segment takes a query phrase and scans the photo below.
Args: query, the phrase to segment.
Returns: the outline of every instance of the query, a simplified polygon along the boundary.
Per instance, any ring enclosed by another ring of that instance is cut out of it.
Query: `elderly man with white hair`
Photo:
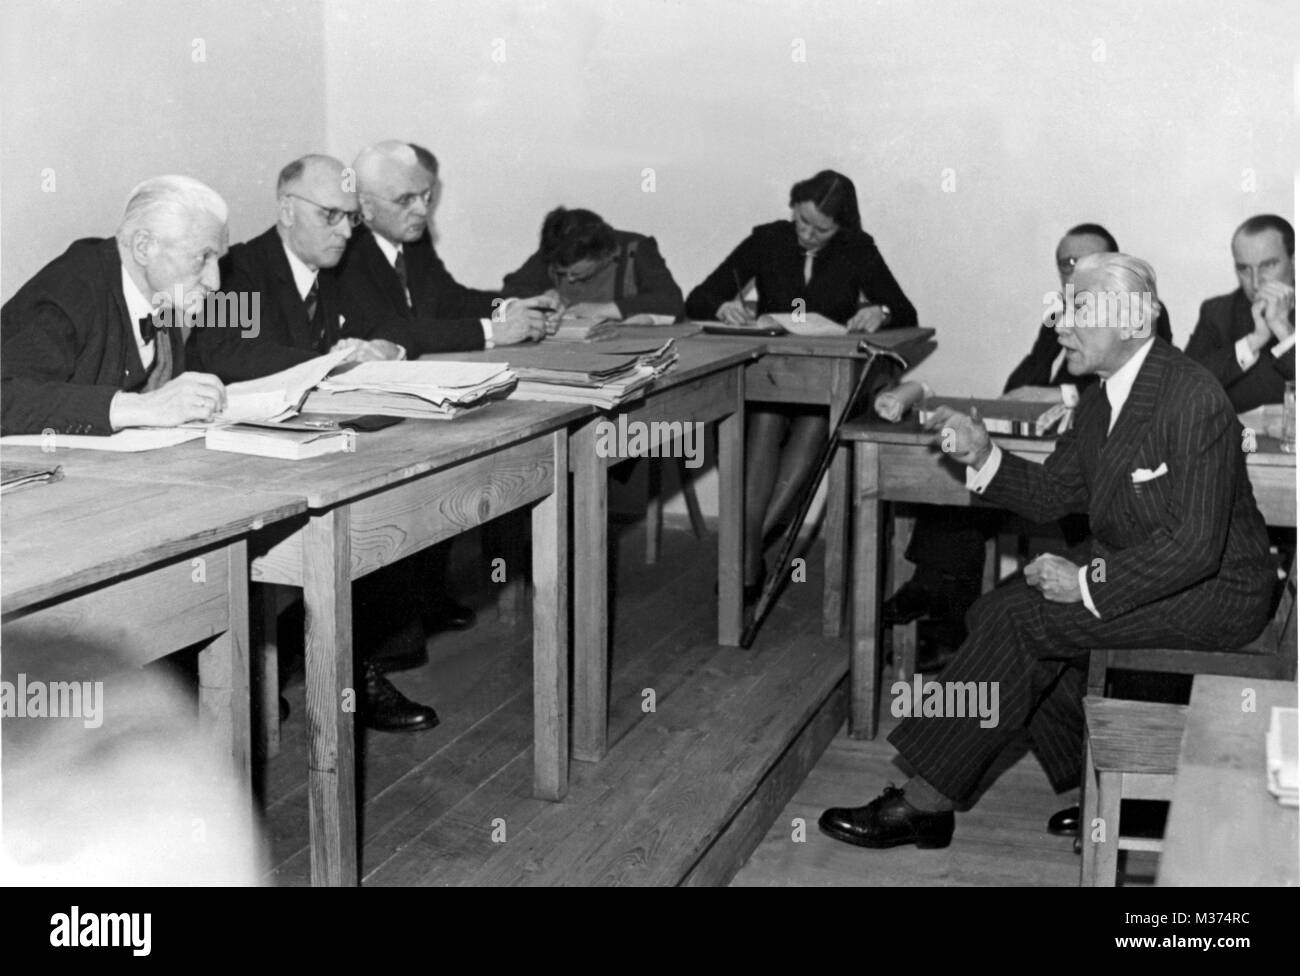
[[[1246,473],[1240,425],[1226,394],[1212,375],[1155,334],[1160,305],[1151,266],[1126,254],[1091,254],[1078,261],[1065,314],[1055,328],[1072,376],[1096,373],[1102,381],[1082,394],[1075,424],[1042,466],[999,450],[979,417],[945,410],[930,425],[942,450],[968,466],[967,487],[988,500],[1041,524],[1075,511],[1088,513],[1092,532],[1087,551],[1071,559],[1047,554],[974,604],[968,618],[969,636],[941,677],[948,688],[974,687],[997,705],[991,718],[968,709],[913,709],[889,737],[914,775],[863,807],[827,809],[820,821],[822,831],[839,840],[862,847],[946,847],[954,830],[953,810],[973,800],[982,778],[1011,739],[1026,730],[1052,785],[1059,791],[1076,787],[1080,781],[1083,728],[1082,698],[1088,652],[1095,648],[1180,647],[1225,650],[1250,642],[1266,624],[1276,575],[1264,523]]]
[[[171,426],[211,418],[225,407],[225,388],[215,376],[185,371],[185,337],[208,295],[219,287],[218,260],[227,247],[227,205],[215,191],[197,180],[181,176],[162,176],[142,182],[130,193],[116,237],[79,239],[20,288],[0,311],[0,433],[106,435],[131,426]]]
[[[437,189],[436,162],[429,151],[394,139],[365,148],[353,163],[364,226],[355,232],[339,269],[345,315],[394,320],[404,323],[416,344],[405,351],[413,358],[424,353],[469,350],[541,339],[546,335],[546,310],[557,306],[554,296],[542,295],[525,299],[503,299],[495,293],[468,288],[454,280],[437,254],[427,229]]]

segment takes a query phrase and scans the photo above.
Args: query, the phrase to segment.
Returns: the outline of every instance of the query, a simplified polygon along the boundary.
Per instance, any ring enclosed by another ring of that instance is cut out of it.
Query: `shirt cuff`
[[[1241,370],[1245,372],[1254,366],[1258,359],[1258,353],[1250,348],[1247,336],[1236,341],[1235,348],[1236,359]]]
[[[1065,406],[1071,408],[1077,407],[1079,400],[1078,386],[1071,384],[1061,384],[1059,388],[1062,395],[1062,400]]]
[[[494,348],[495,344],[492,337],[493,333],[492,328],[492,323],[491,319],[485,318],[479,320],[484,333],[484,347],[488,349]]]
[[[1295,346],[1296,338],[1294,333],[1285,339],[1278,342],[1272,347],[1271,351],[1274,358],[1280,358]]]
[[[967,489],[981,495],[997,473],[1002,457],[1002,452],[999,446],[994,443],[989,457],[981,468],[977,470],[968,467],[966,473],[966,485]]]
[[[1083,602],[1089,611],[1100,620],[1101,616],[1094,603],[1090,594],[1086,577],[1088,565],[1086,564],[1079,569],[1078,580]]]

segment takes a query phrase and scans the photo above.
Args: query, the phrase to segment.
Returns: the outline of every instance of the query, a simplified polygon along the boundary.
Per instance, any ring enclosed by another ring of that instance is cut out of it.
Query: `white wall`
[[[4,128],[0,162],[0,290],[5,298],[76,238],[113,235],[129,190],[142,179],[167,173],[185,173],[210,183],[231,205],[231,243],[258,234],[274,220],[274,176],[285,162],[325,144],[323,8],[319,2],[266,0],[179,2],[163,0],[5,0],[0,6],[0,120]],[[47,170],[53,170],[53,192],[47,192]]]
[[[1295,149],[1291,70],[1300,28],[1300,4],[1104,0],[1082,8],[1033,0],[851,3],[745,2],[730,0],[374,4],[372,0],[328,0],[325,36],[329,144],[347,157],[368,140],[396,136],[424,142],[440,156],[447,185],[439,215],[440,251],[462,280],[489,287],[532,251],[542,214],[557,203],[590,206],[619,226],[656,234],[682,287],[694,286],[755,223],[785,216],[788,185],[826,165],[841,169],[857,180],[867,226],[927,325],[938,328],[942,346],[922,373],[951,391],[994,394],[1034,336],[1043,290],[1055,284],[1052,249],[1065,227],[1087,219],[1105,223],[1124,248],[1153,261],[1181,344],[1189,335],[1200,300],[1235,286],[1226,246],[1233,226],[1255,211],[1292,212]],[[655,193],[641,191],[644,168],[656,170]],[[942,189],[946,169],[954,171],[956,192]],[[802,40],[807,62],[792,60]]]

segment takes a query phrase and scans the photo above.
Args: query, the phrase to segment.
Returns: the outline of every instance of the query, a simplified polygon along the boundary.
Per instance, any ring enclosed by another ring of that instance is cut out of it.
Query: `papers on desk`
[[[350,355],[350,350],[339,350],[312,359],[291,368],[254,380],[234,383],[227,386],[227,406],[216,422],[231,423],[245,421],[273,421],[286,419],[298,411],[308,393],[321,382]]]
[[[169,447],[202,437],[205,431],[186,428],[131,428],[106,436],[66,435],[62,434],[14,435],[0,437],[0,446],[27,447],[45,447],[52,446],[58,449],[85,449],[115,452],[141,452]]]
[[[307,411],[331,414],[375,414],[422,419],[450,419],[491,400],[505,397],[515,387],[516,377],[507,364],[494,362],[423,361],[378,361],[359,364],[320,381],[319,388],[307,395],[302,407]]]
[[[833,336],[844,336],[848,334],[847,327],[839,324],[818,313],[807,312],[803,313],[771,313],[760,316],[757,321],[758,326],[779,327],[789,334],[808,337]]]
[[[1271,709],[1270,722],[1266,738],[1268,789],[1283,806],[1300,807],[1300,752],[1298,748],[1298,709],[1275,707]]]
[[[619,326],[651,325],[655,326],[670,325],[675,321],[672,316],[643,313],[623,319],[563,317],[555,333],[547,337],[548,341],[569,342],[603,342],[619,336]]]
[[[513,399],[576,403],[609,409],[640,396],[655,378],[672,368],[678,358],[675,339],[668,340],[647,350],[644,340],[616,340],[586,349],[546,346],[514,346],[491,350],[484,355],[492,361],[508,363],[517,375],[519,383],[512,395]]]
[[[62,465],[39,466],[0,464],[0,493],[7,493],[30,485],[54,483],[63,479]]]

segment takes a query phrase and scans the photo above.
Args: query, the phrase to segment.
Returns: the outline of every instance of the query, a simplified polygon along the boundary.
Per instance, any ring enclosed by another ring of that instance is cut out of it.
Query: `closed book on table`
[[[303,430],[290,427],[277,429],[269,425],[254,425],[234,424],[210,429],[205,436],[205,445],[208,449],[289,460],[299,460],[334,453],[355,450],[355,432],[348,430]]]
[[[943,396],[930,396],[919,408],[918,417],[921,424],[928,424],[940,407],[947,407],[964,414],[969,414],[973,406],[990,434],[1032,437],[1044,437],[1063,417],[1060,405],[1040,402]]]

